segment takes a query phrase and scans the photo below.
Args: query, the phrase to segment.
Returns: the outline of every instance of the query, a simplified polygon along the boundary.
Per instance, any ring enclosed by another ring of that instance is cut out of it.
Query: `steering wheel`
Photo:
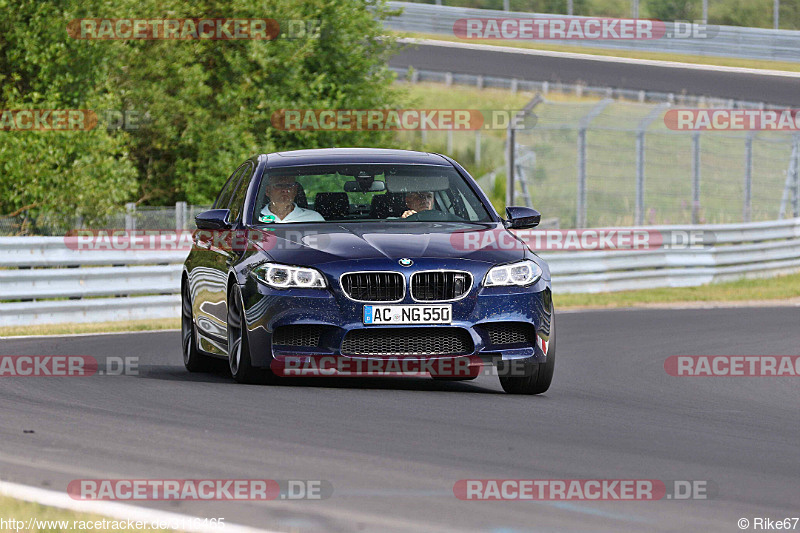
[[[424,211],[421,211],[411,215],[401,220],[410,221],[463,221],[464,219],[453,214],[447,213],[437,210],[428,210]]]

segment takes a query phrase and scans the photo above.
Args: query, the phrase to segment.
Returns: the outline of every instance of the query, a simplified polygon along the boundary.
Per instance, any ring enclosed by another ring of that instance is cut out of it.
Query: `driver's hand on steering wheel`
[[[412,215],[417,214],[417,211],[413,210],[406,210],[401,216],[401,218],[406,218]]]

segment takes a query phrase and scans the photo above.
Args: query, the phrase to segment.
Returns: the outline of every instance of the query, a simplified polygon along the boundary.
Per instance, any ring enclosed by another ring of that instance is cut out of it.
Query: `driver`
[[[309,222],[326,221],[317,211],[298,207],[295,202],[298,191],[298,185],[294,176],[272,176],[266,186],[266,195],[270,201],[260,212],[259,221],[265,223]]]
[[[433,210],[434,194],[430,191],[420,191],[418,192],[409,192],[405,194],[405,201],[408,209],[401,214],[401,218],[406,218],[421,211]]]

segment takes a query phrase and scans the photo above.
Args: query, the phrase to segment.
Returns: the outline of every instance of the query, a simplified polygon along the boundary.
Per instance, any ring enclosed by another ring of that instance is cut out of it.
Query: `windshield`
[[[322,222],[396,221],[421,221],[488,222],[493,219],[478,197],[453,167],[426,165],[358,164],[353,165],[327,165],[290,167],[269,169],[262,180],[256,203],[255,224]]]

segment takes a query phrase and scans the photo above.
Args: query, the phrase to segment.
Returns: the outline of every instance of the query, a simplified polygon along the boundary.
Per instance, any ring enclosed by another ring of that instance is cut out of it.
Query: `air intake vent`
[[[341,279],[342,288],[351,299],[366,302],[398,302],[404,298],[405,288],[405,278],[398,272],[358,272],[344,274]]]
[[[472,283],[472,277],[470,273],[458,271],[432,271],[414,273],[411,279],[412,296],[415,300],[422,301],[445,301],[454,300],[462,297],[470,290]]]
[[[297,346],[306,347],[318,347],[322,330],[322,325],[306,324],[299,324],[297,325],[278,326],[273,334],[273,345]]]
[[[532,324],[517,322],[502,322],[497,323],[482,325],[489,337],[491,345],[496,346],[519,344],[535,345],[536,336],[535,329]]]
[[[344,339],[341,350],[343,355],[378,355],[382,356],[397,355],[461,355],[473,352],[474,346],[470,335],[465,329],[453,327],[445,327],[429,328],[418,327],[414,328],[397,328],[359,329],[348,332]]]

